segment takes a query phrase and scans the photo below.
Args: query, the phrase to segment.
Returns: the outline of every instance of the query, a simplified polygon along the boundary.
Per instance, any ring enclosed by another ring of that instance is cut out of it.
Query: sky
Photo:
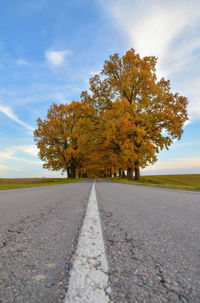
[[[0,1],[0,178],[33,177],[52,177],[61,176],[60,172],[54,172],[43,169],[33,137],[33,132],[37,125],[36,121],[38,117],[44,118],[50,105],[54,102],[59,103],[69,103],[73,100],[80,100],[81,91],[89,88],[89,78],[101,70],[104,62],[111,54],[118,53],[122,56],[128,49],[133,48],[142,56],[151,55],[158,57],[157,74],[158,79],[162,77],[170,79],[172,90],[181,94],[189,99],[188,111],[190,119],[184,127],[184,132],[180,141],[175,141],[168,151],[164,150],[159,153],[157,163],[143,170],[141,174],[200,173],[200,24],[200,0],[194,0],[91,0],[30,0]]]

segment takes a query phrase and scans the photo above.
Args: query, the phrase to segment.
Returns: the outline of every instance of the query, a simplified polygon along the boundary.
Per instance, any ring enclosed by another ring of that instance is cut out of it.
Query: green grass
[[[108,178],[109,180],[123,183],[139,185],[144,185],[157,187],[170,188],[177,189],[192,190],[200,191],[200,174],[187,174],[183,175],[162,175],[142,176],[140,181],[130,181],[126,179],[118,178]],[[13,179],[0,179],[0,190],[12,189],[30,187],[46,186],[64,184],[68,183],[75,182],[85,179],[79,178],[75,179],[59,178],[17,178]]]
[[[18,188],[33,187],[43,186],[56,185],[69,183],[79,181],[84,179],[79,178],[75,179],[61,178],[16,178],[14,179],[0,179],[0,190],[14,189]]]
[[[200,191],[200,174],[184,174],[182,175],[162,175],[142,176],[140,180],[141,181],[130,181],[126,179],[118,178],[109,178],[109,180],[117,182],[125,183],[129,184],[142,185],[152,186],[156,187],[171,188],[175,189],[192,190]]]

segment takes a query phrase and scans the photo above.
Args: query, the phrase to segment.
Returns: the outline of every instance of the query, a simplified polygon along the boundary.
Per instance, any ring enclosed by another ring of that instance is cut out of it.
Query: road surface
[[[93,180],[79,182],[63,185],[0,191],[0,303],[33,303],[41,302],[45,303],[68,302],[116,302],[200,302],[200,193],[129,185],[98,180],[93,187]],[[84,286],[88,297],[83,297]]]

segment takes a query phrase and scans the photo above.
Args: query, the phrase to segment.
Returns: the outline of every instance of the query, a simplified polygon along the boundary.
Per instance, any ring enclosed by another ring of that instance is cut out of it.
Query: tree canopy
[[[38,127],[33,134],[39,151],[39,156],[44,162],[44,167],[49,169],[67,171],[68,175],[74,178],[78,174],[82,176],[102,176],[123,175],[126,170],[129,179],[133,179],[133,171],[135,171],[135,178],[140,179],[140,169],[154,163],[160,150],[167,148],[172,144],[174,139],[180,140],[184,124],[188,118],[187,113],[187,98],[171,91],[170,81],[163,79],[157,80],[156,73],[156,66],[157,58],[153,56],[141,58],[132,48],[121,59],[117,53],[105,61],[102,71],[90,79],[90,91],[83,91],[81,95],[81,101],[74,101],[70,104],[52,105],[48,111],[47,119],[42,121],[39,117],[37,121]]]

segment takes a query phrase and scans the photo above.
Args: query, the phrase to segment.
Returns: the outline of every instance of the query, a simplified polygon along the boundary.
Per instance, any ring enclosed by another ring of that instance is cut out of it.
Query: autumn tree
[[[105,113],[113,110],[113,105],[116,99],[122,102],[127,101],[130,106],[126,113],[128,123],[126,127],[123,152],[121,155],[126,158],[127,164],[128,179],[132,179],[132,171],[135,170],[135,179],[139,180],[140,176],[140,168],[156,161],[156,153],[165,148],[169,148],[175,138],[180,139],[183,131],[183,126],[187,118],[187,98],[171,91],[169,79],[168,82],[163,78],[158,81],[156,75],[156,68],[157,58],[153,56],[145,57],[141,58],[140,55],[135,53],[134,49],[130,49],[121,59],[118,54],[111,55],[109,60],[106,60],[101,72],[102,78],[98,75],[96,75],[90,79],[90,94],[84,90],[82,94],[82,99],[85,104],[93,104],[98,111]]]
[[[126,170],[129,179],[133,179],[133,171],[135,171],[135,179],[140,180],[140,169],[154,163],[157,159],[157,154],[164,148],[168,149],[175,139],[180,139],[183,131],[183,126],[187,119],[187,98],[171,91],[170,81],[163,78],[158,80],[156,76],[156,68],[157,58],[153,56],[141,57],[132,49],[120,58],[118,54],[114,54],[105,62],[100,75],[96,75],[90,79],[90,90],[81,92],[81,102],[74,101],[70,104],[60,105],[53,104],[48,111],[46,120],[37,119],[38,127],[33,134],[39,150],[39,156],[44,162],[44,167],[49,169],[67,171],[69,176],[73,177],[85,175],[89,172],[91,176],[116,175],[118,170],[120,175],[122,170]]]
[[[112,110],[101,111],[100,114],[101,119],[101,123],[98,131],[99,135],[96,142],[96,150],[98,154],[98,162],[104,164],[105,169],[104,170],[105,174],[109,176],[116,175],[119,170],[119,175],[122,170],[126,170],[129,177],[133,176],[133,171],[129,168],[137,159],[139,155],[142,159],[140,165],[143,168],[150,164],[153,164],[156,160],[155,151],[149,139],[148,138],[141,143],[140,149],[138,149],[136,154],[136,148],[135,143],[132,137],[132,134],[138,132],[138,129],[136,128],[134,116],[132,112],[132,107],[128,101],[124,99],[120,101],[118,99],[112,103]],[[139,138],[139,133],[137,133],[137,134]]]
[[[39,156],[42,161],[44,161],[43,167],[57,171],[61,169],[62,173],[67,171],[68,177],[76,178],[77,172],[82,173],[82,175],[87,173],[87,169],[85,165],[88,160],[88,154],[84,149],[85,146],[89,141],[86,134],[91,133],[91,129],[93,126],[93,118],[96,114],[92,105],[84,105],[83,103],[74,101],[70,104],[62,104],[60,105],[52,104],[47,113],[47,118],[43,120],[39,118],[37,121],[37,128],[34,132],[34,138],[39,150]]]

